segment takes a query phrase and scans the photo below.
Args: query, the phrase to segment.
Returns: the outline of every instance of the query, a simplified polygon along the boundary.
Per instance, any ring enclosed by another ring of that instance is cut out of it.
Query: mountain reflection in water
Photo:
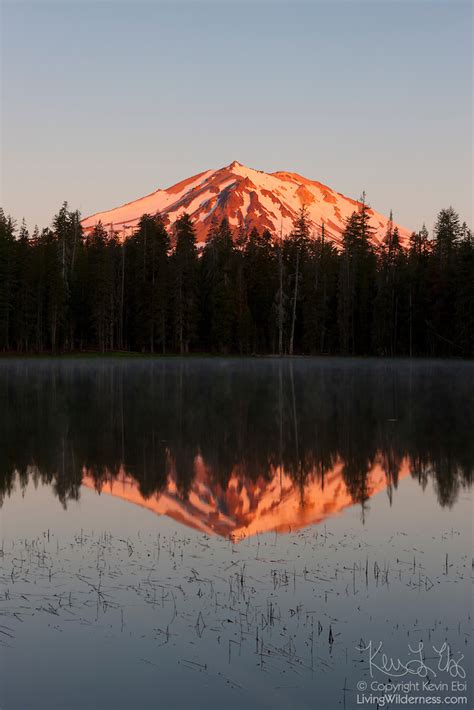
[[[288,531],[317,523],[355,503],[344,480],[342,462],[326,473],[323,480],[309,476],[302,486],[297,484],[292,477],[282,472],[274,471],[270,478],[253,481],[233,473],[224,490],[219,484],[214,487],[202,460],[199,456],[195,462],[195,473],[190,490],[184,498],[180,495],[174,477],[170,476],[165,489],[146,498],[140,493],[138,482],[122,470],[107,481],[101,481],[98,490],[141,506],[159,515],[166,515],[184,524],[208,534],[217,534],[238,539],[250,535],[272,531]],[[389,483],[384,469],[378,463],[367,473],[366,492],[368,497],[384,489]],[[85,472],[82,484],[91,488],[96,488],[96,480]],[[408,474],[409,468],[405,460],[398,474],[399,478]]]
[[[424,487],[431,478],[440,506],[453,505],[461,487],[471,484],[474,459],[474,367],[468,363],[327,360],[145,359],[5,360],[0,365],[0,501],[18,485],[25,486],[30,479],[51,485],[63,505],[80,497],[81,485],[124,499],[208,533],[238,538],[269,530],[285,530],[317,523],[353,504],[361,505],[363,513],[371,495],[385,489],[391,501],[400,479],[410,475]]]

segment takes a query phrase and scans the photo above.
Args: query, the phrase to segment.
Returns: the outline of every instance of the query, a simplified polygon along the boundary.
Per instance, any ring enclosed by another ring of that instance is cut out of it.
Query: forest
[[[18,227],[13,219],[0,210],[0,352],[11,354],[46,354],[128,352],[156,354],[323,355],[434,357],[474,357],[474,237],[452,207],[440,210],[431,236],[424,225],[403,247],[391,219],[381,243],[374,239],[365,202],[348,218],[338,246],[326,236],[324,223],[314,235],[303,206],[290,234],[284,236],[241,229],[234,233],[226,219],[211,225],[205,247],[199,252],[191,218],[185,213],[169,228],[160,215],[143,215],[135,232],[124,241],[99,223],[90,234],[83,233],[80,214],[64,203],[48,228],[29,232],[24,222]]]

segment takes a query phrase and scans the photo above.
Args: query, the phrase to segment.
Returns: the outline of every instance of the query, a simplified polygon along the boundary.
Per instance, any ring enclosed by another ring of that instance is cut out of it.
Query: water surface
[[[0,365],[0,492],[2,527],[0,633],[1,708],[71,708],[188,707],[198,698],[203,707],[357,707],[357,683],[371,680],[367,654],[356,647],[382,641],[387,654],[407,658],[408,648],[423,642],[427,658],[446,641],[469,673],[472,512],[470,490],[474,460],[474,367],[468,363],[342,360],[110,359],[1,361]]]

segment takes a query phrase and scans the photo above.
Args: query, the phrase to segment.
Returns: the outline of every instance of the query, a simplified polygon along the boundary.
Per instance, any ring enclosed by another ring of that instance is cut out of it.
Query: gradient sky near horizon
[[[396,221],[411,229],[432,225],[437,211],[450,203],[472,226],[472,2],[459,0],[298,1],[184,1],[68,0],[52,2],[2,0],[2,91],[1,96],[2,164],[1,205],[16,218],[46,227],[64,199],[85,216],[137,198],[208,168],[219,168],[234,160],[264,171],[289,170],[319,181],[355,198],[365,189],[370,205],[384,214],[393,209]]]

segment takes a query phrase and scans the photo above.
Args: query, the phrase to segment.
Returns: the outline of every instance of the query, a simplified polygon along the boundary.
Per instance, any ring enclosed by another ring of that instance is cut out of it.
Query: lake
[[[324,359],[136,358],[26,359],[0,360],[0,502],[1,506],[0,699],[1,710],[116,710],[128,708],[288,708],[354,708],[383,693],[384,684],[399,693],[387,707],[404,707],[404,682],[413,696],[465,698],[472,706],[472,509],[471,486],[474,463],[474,364],[466,362]],[[382,652],[396,664],[388,670],[382,661]],[[428,680],[438,688],[421,687]]]

